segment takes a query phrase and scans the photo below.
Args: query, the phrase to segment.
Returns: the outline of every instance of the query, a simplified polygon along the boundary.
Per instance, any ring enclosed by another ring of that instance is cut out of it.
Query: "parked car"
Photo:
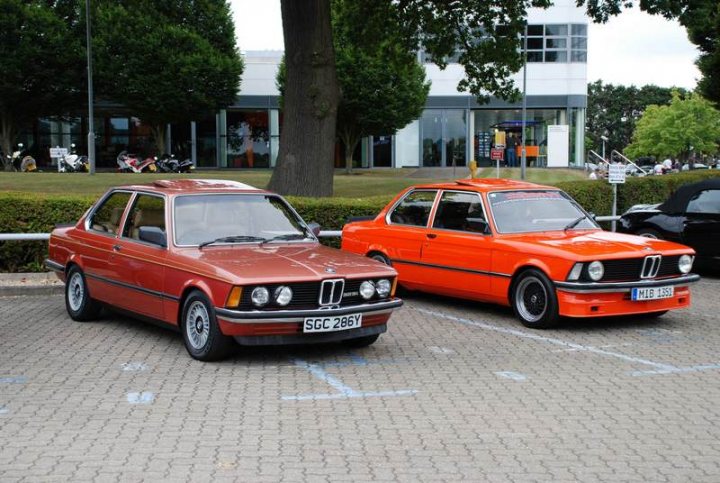
[[[588,213],[566,194],[556,188],[518,181],[495,179],[478,179],[439,184],[417,185],[404,190],[373,219],[345,224],[342,237],[342,249],[376,259],[397,268],[399,283],[408,288],[450,296],[509,305],[523,324],[532,328],[555,327],[560,316],[589,317],[634,314],[660,315],[669,310],[687,307],[690,303],[689,285],[700,278],[691,272],[694,250],[677,243],[603,231]]]
[[[318,241],[319,225],[305,223],[289,204],[278,195],[236,182],[205,180],[171,180],[111,189],[73,226],[57,228],[50,234],[48,266],[66,283],[65,298],[68,313],[73,320],[86,321],[96,318],[103,304],[179,328],[190,356],[200,360],[213,360],[226,356],[235,341],[243,345],[267,345],[342,341],[356,348],[372,344],[385,329],[392,311],[403,303],[395,295],[396,270],[375,261],[323,246]]]
[[[693,248],[700,258],[720,259],[720,177],[680,186],[664,203],[636,205],[623,214],[618,225],[618,231],[656,239],[663,239],[685,244]]]

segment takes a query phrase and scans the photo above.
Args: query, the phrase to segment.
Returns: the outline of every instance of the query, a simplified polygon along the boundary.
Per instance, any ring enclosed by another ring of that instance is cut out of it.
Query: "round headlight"
[[[382,298],[387,297],[390,293],[391,288],[391,284],[389,280],[385,279],[382,279],[376,282],[376,290],[378,295]]]
[[[693,257],[689,255],[682,255],[679,259],[678,263],[678,267],[681,273],[685,274],[689,273],[692,268],[693,262]]]
[[[375,285],[370,281],[365,281],[360,285],[359,292],[363,299],[368,300],[375,294]]]
[[[251,299],[254,305],[260,307],[264,306],[268,303],[270,298],[268,290],[264,287],[261,286],[254,289],[251,294]]]
[[[604,272],[604,267],[602,263],[598,261],[593,261],[588,266],[588,274],[590,278],[594,281],[598,281],[603,278]]]
[[[276,288],[274,294],[274,298],[276,303],[281,306],[285,306],[289,304],[292,299],[293,293],[292,289],[287,286],[280,286]]]

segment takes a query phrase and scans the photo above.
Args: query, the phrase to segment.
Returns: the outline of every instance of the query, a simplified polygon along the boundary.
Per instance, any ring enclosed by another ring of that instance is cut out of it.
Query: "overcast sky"
[[[624,12],[604,25],[591,24],[589,28],[588,65],[588,82],[600,79],[607,83],[638,86],[653,84],[666,87],[675,86],[693,89],[700,75],[694,63],[699,53],[688,40],[685,29],[675,22],[643,13],[638,8]],[[279,0],[230,0],[236,22],[236,32],[240,50],[283,50],[283,38]]]

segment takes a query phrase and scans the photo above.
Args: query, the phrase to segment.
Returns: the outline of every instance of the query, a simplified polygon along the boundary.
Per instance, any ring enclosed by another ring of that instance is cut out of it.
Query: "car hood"
[[[673,242],[599,230],[593,231],[582,231],[568,230],[567,232],[557,231],[531,234],[513,235],[504,239],[517,248],[527,253],[536,253],[582,261],[636,257],[641,257],[653,254],[661,253],[669,255],[687,253],[694,253],[691,248]]]
[[[213,272],[220,277],[238,284],[253,283],[271,283],[294,282],[337,278],[392,277],[397,274],[394,269],[372,259],[313,243],[269,244],[260,246],[243,244],[205,247],[201,250],[195,248],[183,250],[182,255],[194,259],[206,271]]]

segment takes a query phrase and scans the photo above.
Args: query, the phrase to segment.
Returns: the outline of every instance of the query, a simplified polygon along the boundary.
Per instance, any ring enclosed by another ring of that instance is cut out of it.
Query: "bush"
[[[76,195],[60,196],[43,196],[31,194],[0,193],[0,233],[17,233],[50,232],[56,224],[75,223],[97,198]],[[329,198],[316,199],[291,197],[289,201],[306,221],[319,223],[323,230],[340,230],[349,217],[376,215],[396,193],[391,193],[386,197],[377,197],[357,199]],[[618,186],[618,213],[622,213],[633,205],[643,203],[660,203],[681,185],[720,175],[716,170],[704,170],[687,173],[639,178],[628,178],[626,184]],[[0,242],[0,271],[42,271],[42,261],[47,257],[47,243],[36,241],[22,242]],[[558,186],[578,201],[587,211],[600,215],[610,215],[612,210],[612,187],[605,181],[584,181],[557,182]],[[339,239],[325,238],[322,243],[332,246],[339,246]]]

